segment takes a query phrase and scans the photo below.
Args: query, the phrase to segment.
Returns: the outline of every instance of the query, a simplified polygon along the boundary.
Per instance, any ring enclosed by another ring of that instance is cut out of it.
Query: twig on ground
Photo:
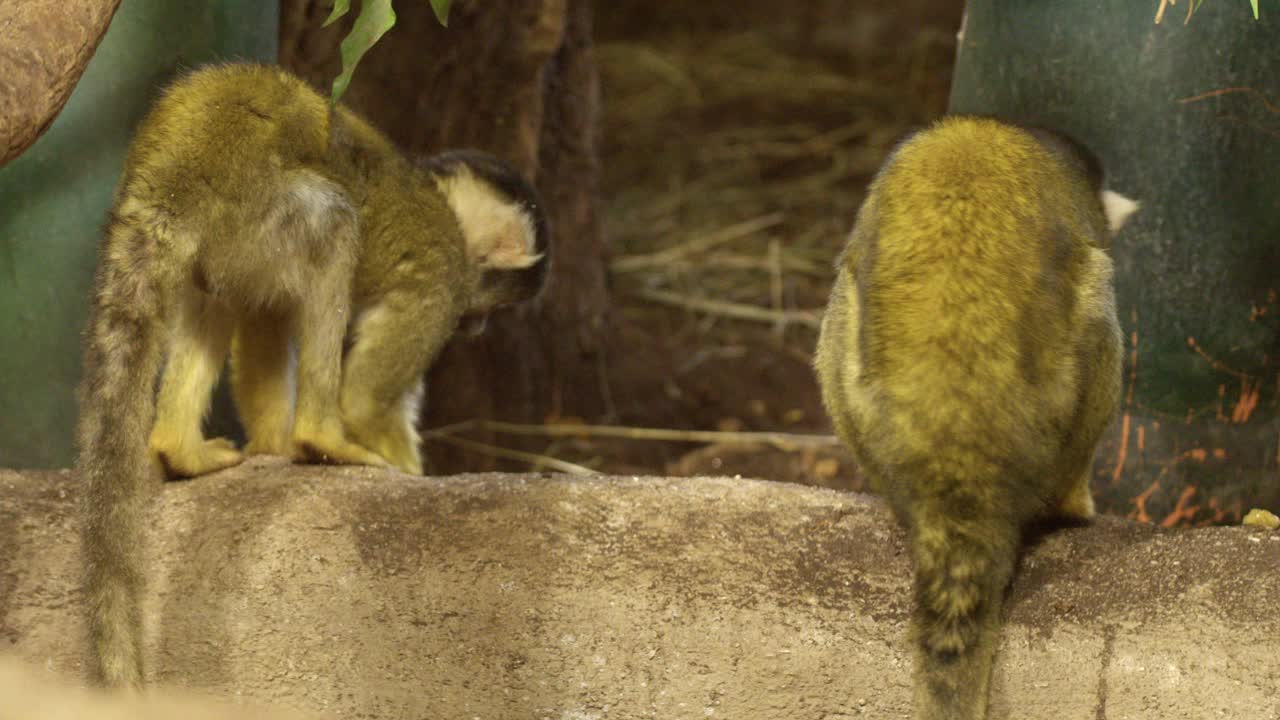
[[[789,310],[775,311],[752,305],[691,297],[667,291],[650,289],[641,289],[634,292],[636,296],[655,302],[714,315],[743,320],[772,323],[783,322],[797,324],[816,329],[820,326],[820,310]]]
[[[742,238],[780,224],[783,220],[783,213],[775,212],[769,214],[731,225],[705,236],[650,254],[625,256],[614,261],[610,266],[612,271],[622,273],[663,266],[692,254],[705,251],[718,245]]]
[[[423,439],[440,441],[489,456],[526,462],[537,468],[546,467],[570,474],[583,475],[595,475],[600,473],[593,469],[544,455],[503,448],[443,433],[439,430],[422,432]],[[450,427],[458,427],[467,423],[460,423]]]
[[[707,269],[720,270],[749,270],[772,271],[774,268],[772,259],[749,255],[724,253],[712,256],[701,266]],[[832,277],[835,273],[831,262],[817,262],[804,257],[793,256],[790,250],[784,250],[779,259],[784,270],[790,273],[797,273],[824,278]]]
[[[423,437],[443,439],[468,430],[484,430],[505,434],[553,437],[607,437],[629,439],[702,443],[765,443],[784,450],[800,447],[839,446],[839,440],[833,435],[799,434],[776,432],[745,432],[678,430],[674,429],[592,425],[570,423],[522,424],[488,420],[469,420],[423,432]]]
[[[787,321],[783,307],[783,267],[780,244],[777,239],[772,239],[769,244],[770,288],[771,307],[773,311],[780,314],[778,318],[774,323],[774,332],[776,337],[781,338],[785,335]]]

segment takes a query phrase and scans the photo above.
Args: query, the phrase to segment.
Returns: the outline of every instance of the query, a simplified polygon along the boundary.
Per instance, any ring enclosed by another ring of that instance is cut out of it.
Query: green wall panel
[[[1098,452],[1094,488],[1103,510],[1167,525],[1234,521],[1251,506],[1280,506],[1280,233],[1280,9],[1264,1],[1262,20],[1254,21],[1247,0],[1209,0],[1184,25],[1185,3],[1172,7],[1160,25],[1152,23],[1158,1],[1078,0],[1071,2],[1014,2],[970,0],[953,82],[951,111],[996,114],[1066,130],[1094,149],[1104,161],[1112,187],[1141,201],[1143,207],[1115,244],[1119,309],[1128,349],[1125,410]]]
[[[79,338],[86,314],[96,245],[131,132],[162,85],[180,71],[213,61],[254,59],[272,62],[276,56],[278,3],[258,0],[124,0],[98,50],[66,106],[47,133],[30,150],[0,170],[0,467],[61,467],[73,461],[74,393],[80,366]]]

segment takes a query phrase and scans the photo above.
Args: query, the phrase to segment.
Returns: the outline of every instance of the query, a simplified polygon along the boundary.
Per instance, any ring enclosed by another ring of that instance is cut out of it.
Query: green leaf
[[[349,11],[350,5],[350,0],[336,0],[330,15],[324,22],[322,27],[326,27],[342,17]]]
[[[331,93],[331,104],[335,105],[347,89],[356,66],[364,55],[377,41],[385,33],[395,25],[396,17],[390,0],[362,0],[360,12],[350,32],[342,42],[340,48],[343,69],[333,82]],[[335,6],[335,14],[339,5],[349,5],[349,0],[340,0]]]
[[[1259,20],[1259,7],[1258,0],[1250,0],[1251,2],[1252,9],[1255,20]]]
[[[431,6],[435,14],[437,19],[442,26],[448,27],[448,17],[451,4],[451,0],[430,0]],[[1255,4],[1255,17],[1256,15],[1256,0],[1254,0]]]

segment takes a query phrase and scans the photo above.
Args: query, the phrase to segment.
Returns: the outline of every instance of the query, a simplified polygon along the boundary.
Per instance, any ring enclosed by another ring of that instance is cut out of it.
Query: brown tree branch
[[[0,3],[0,167],[27,149],[47,130],[64,106],[106,31],[120,0],[12,0]]]

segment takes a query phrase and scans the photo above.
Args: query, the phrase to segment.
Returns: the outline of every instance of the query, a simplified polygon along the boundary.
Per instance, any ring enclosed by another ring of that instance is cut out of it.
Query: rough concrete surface
[[[154,572],[147,606],[149,670],[157,684],[352,718],[603,720],[607,718],[726,718],[734,720],[836,720],[909,717],[909,565],[901,533],[880,501],[861,495],[742,479],[580,478],[546,475],[483,475],[423,479],[363,468],[320,468],[257,459],[237,469],[189,482],[165,484],[155,504],[149,546]],[[1092,526],[1057,530],[1028,550],[1012,590],[993,688],[991,719],[1280,719],[1280,533],[1250,527],[1165,531],[1105,518]],[[71,474],[0,471],[0,651],[65,678],[81,678],[84,652],[74,511],[76,486]]]

